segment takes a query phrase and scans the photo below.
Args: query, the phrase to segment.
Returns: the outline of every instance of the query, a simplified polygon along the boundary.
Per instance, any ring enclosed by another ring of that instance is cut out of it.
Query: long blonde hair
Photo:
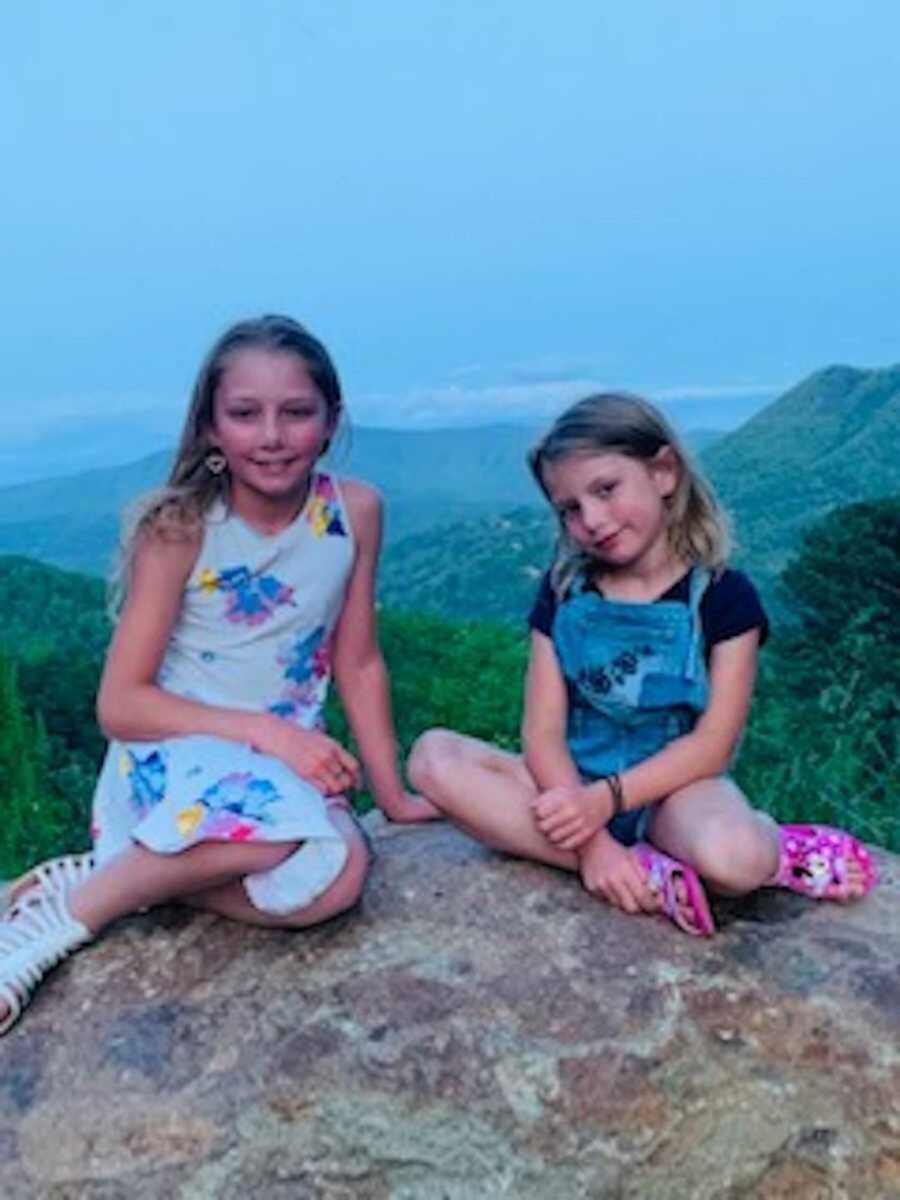
[[[699,562],[716,572],[725,566],[731,547],[730,524],[714,493],[669,422],[655,406],[638,396],[622,392],[591,394],[564,411],[528,455],[529,464],[537,482],[547,499],[551,500],[545,478],[546,465],[574,456],[588,456],[614,452],[648,462],[667,446],[678,461],[678,482],[672,495],[667,500],[667,533],[673,554],[688,563]],[[574,544],[560,519],[557,547],[550,581],[559,599],[566,596],[575,580],[595,567],[597,563]]]
[[[110,606],[114,612],[120,608],[126,593],[136,548],[141,538],[148,534],[176,542],[196,535],[210,506],[218,499],[228,502],[229,486],[228,471],[216,474],[207,466],[207,457],[215,445],[213,426],[215,394],[231,356],[244,349],[258,349],[295,354],[301,359],[325,401],[329,427],[335,431],[343,413],[343,398],[338,374],[327,349],[312,333],[288,316],[266,315],[234,324],[219,337],[203,360],[193,387],[175,458],[165,485],[139,498],[126,514],[110,589]]]

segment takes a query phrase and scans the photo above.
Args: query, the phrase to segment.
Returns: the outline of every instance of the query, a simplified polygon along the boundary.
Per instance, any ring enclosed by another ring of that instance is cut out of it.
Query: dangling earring
[[[227,461],[224,455],[218,449],[212,449],[206,455],[204,459],[204,463],[208,471],[215,476],[221,475],[225,470],[227,466]]]

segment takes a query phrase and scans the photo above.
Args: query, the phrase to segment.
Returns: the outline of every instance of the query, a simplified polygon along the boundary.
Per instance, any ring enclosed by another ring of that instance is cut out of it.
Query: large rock
[[[5,1200],[114,1200],[140,1197],[221,1200],[560,1198],[900,1198],[900,862],[881,855],[882,885],[867,901],[846,909],[770,892],[720,915],[720,933],[710,941],[691,940],[659,918],[626,918],[591,899],[571,877],[488,853],[446,826],[378,832],[378,858],[361,910],[310,933],[272,933],[174,909],[126,922],[59,970],[0,1048],[0,1195]]]

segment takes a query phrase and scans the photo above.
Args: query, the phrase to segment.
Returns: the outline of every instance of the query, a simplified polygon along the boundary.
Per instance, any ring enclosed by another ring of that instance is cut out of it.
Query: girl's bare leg
[[[271,927],[306,927],[326,920],[355,905],[361,893],[369,865],[369,854],[363,838],[348,813],[331,808],[328,816],[347,842],[349,854],[342,872],[330,887],[310,905],[280,917],[260,911],[252,905],[243,886],[242,877],[274,867],[298,848],[296,843],[255,844],[205,843],[171,855],[154,853],[138,845],[128,848],[69,892],[68,907],[72,916],[95,934],[116,918],[170,900],[179,900],[244,922]],[[0,1022],[8,1016],[8,1005],[0,998]]]
[[[362,892],[370,861],[368,849],[358,828],[349,813],[331,808],[328,817],[343,836],[348,848],[348,857],[342,872],[330,887],[311,904],[282,916],[262,912],[252,904],[240,879],[180,898],[186,904],[246,923],[269,927],[305,928],[325,921],[352,907],[358,900]]]
[[[699,781],[674,793],[658,806],[650,828],[650,839],[664,851],[691,864],[713,889],[727,895],[743,895],[760,887],[774,885],[780,858],[780,841],[777,823],[767,814],[753,809],[733,782],[723,777]],[[833,899],[854,900],[866,893],[865,871],[857,861],[851,860],[847,865],[847,877],[844,894]]]
[[[297,843],[242,844],[206,842],[173,854],[160,854],[135,844],[122,851],[69,893],[68,903],[70,914],[95,934],[115,919],[131,913],[273,867],[297,849]]]
[[[407,766],[411,782],[451,820],[476,839],[498,850],[580,874],[581,866],[577,853],[558,848],[537,829],[532,815],[531,802],[538,794],[537,786],[521,758],[479,740],[447,730],[435,729],[423,734],[413,748]],[[688,904],[686,895],[679,892],[679,901]]]
[[[727,895],[743,895],[762,886],[773,878],[779,863],[778,825],[767,814],[754,810],[734,783],[725,777],[698,781],[675,792],[657,806],[651,820],[649,840],[666,853],[693,866],[712,890]]]
[[[422,735],[413,747],[407,765],[410,781],[451,820],[481,842],[513,855],[536,860],[571,871],[578,871],[578,859],[576,853],[559,849],[538,830],[531,813],[530,802],[538,795],[535,783],[521,758],[477,739],[442,729],[433,729]]]

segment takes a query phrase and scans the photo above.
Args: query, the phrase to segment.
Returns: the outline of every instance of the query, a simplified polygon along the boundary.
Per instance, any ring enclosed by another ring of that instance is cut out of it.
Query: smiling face
[[[230,478],[232,503],[237,511],[262,504],[289,506],[303,501],[314,464],[322,454],[334,428],[326,400],[314,382],[303,359],[294,352],[250,347],[235,351],[229,356],[214,395],[210,444],[220,449],[227,461]]]
[[[569,537],[583,551],[611,570],[637,569],[660,562],[669,556],[665,497],[672,496],[678,481],[678,465],[674,454],[666,447],[652,459],[645,460],[614,452],[591,455],[574,455],[546,464],[543,469],[543,478],[549,496]]]

